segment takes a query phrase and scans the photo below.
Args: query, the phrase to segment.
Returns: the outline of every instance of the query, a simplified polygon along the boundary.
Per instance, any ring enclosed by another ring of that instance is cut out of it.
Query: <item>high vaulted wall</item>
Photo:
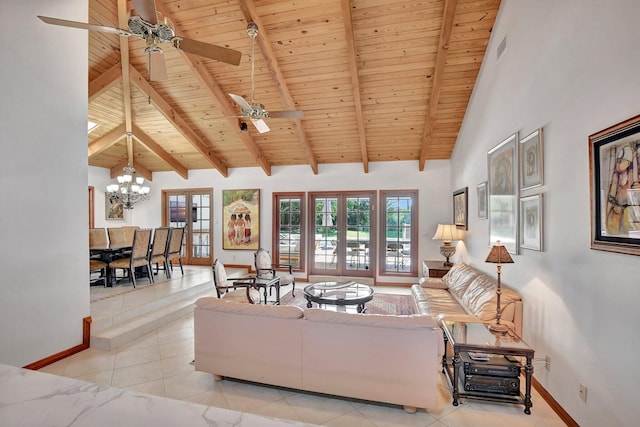
[[[47,15],[86,22],[89,6],[85,0],[33,1],[4,0],[0,9],[0,53],[3,59],[0,68],[0,250],[0,363],[24,366],[80,344],[82,340],[82,319],[89,315],[88,263],[87,154],[87,66],[88,38],[81,30],[59,28],[44,24],[35,15]]]
[[[503,266],[503,282],[519,289],[524,297],[524,340],[534,347],[538,358],[551,357],[551,369],[546,371],[544,362],[536,364],[535,376],[581,426],[625,426],[637,424],[640,374],[635,367],[640,345],[638,301],[640,297],[640,257],[590,250],[590,206],[588,136],[640,113],[640,89],[638,44],[640,40],[640,3],[636,0],[615,0],[604,2],[597,0],[504,0],[452,159],[453,187],[474,186],[487,179],[487,167],[476,167],[486,162],[486,152],[517,130],[523,137],[540,127],[544,129],[544,186],[528,191],[526,195],[542,193],[544,198],[544,250],[540,252],[524,249],[514,259],[515,263]],[[495,266],[483,263],[488,251],[488,221],[472,217],[466,239],[467,261],[495,276]],[[579,384],[587,386],[586,403],[579,399]],[[498,46],[506,36],[506,51],[497,59]],[[477,206],[477,195],[472,190],[469,201],[471,211]]]

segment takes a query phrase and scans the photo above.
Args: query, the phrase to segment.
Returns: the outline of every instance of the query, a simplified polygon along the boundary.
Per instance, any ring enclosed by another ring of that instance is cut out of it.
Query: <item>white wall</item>
[[[419,189],[419,219],[420,241],[418,259],[442,259],[438,249],[440,242],[431,240],[438,222],[452,222],[452,194],[449,161],[428,161],[424,172],[418,171],[418,162],[384,162],[370,163],[369,174],[362,173],[362,164],[347,164],[319,165],[319,175],[314,175],[309,166],[274,167],[269,178],[261,168],[230,169],[229,178],[224,178],[215,170],[193,170],[189,172],[189,180],[184,180],[174,172],[154,173],[151,188],[151,200],[140,203],[132,210],[125,213],[125,221],[104,221],[104,189],[110,181],[108,169],[89,167],[89,185],[94,185],[96,197],[96,227],[103,227],[133,224],[148,227],[160,226],[161,220],[161,189],[200,188],[213,188],[214,256],[227,264],[241,264],[252,265],[254,251],[226,251],[222,249],[222,190],[249,188],[259,188],[261,192],[261,217],[260,232],[261,246],[271,250],[272,193],[289,191],[366,190]],[[415,278],[405,279],[394,276],[379,279],[383,282],[416,282]]]
[[[23,366],[82,343],[82,319],[89,315],[89,300],[87,254],[88,250],[87,175],[87,35],[79,30],[57,28],[43,23],[35,17],[39,14],[85,21],[88,13],[87,1],[80,0],[63,0],[52,2],[45,0],[3,0],[0,22],[0,94],[0,248],[0,363]]]
[[[486,167],[476,168],[477,162],[486,162],[486,152],[516,130],[523,137],[539,127],[544,127],[544,186],[526,194],[544,193],[544,252],[522,249],[512,265],[503,266],[503,282],[519,289],[524,295],[524,339],[536,349],[536,357],[552,356],[551,371],[538,362],[535,376],[581,426],[624,426],[637,425],[640,376],[636,360],[640,350],[640,312],[637,308],[640,295],[640,257],[590,250],[590,207],[588,141],[589,135],[640,113],[639,43],[640,39],[640,2],[633,0],[602,1],[598,0],[503,0],[484,63],[452,159],[451,169],[462,173],[453,175],[452,187],[472,187],[487,179]],[[471,218],[466,241],[469,262],[495,276],[495,266],[483,263],[488,251],[488,221]],[[496,48],[506,35],[507,50],[497,62]],[[588,387],[586,403],[578,399],[579,382]],[[474,211],[477,205],[476,191],[470,191],[469,208]]]

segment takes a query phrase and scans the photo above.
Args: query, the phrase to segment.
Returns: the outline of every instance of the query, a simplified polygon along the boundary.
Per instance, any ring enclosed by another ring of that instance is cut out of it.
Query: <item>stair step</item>
[[[103,350],[114,350],[193,312],[196,302],[200,297],[217,296],[211,279],[204,282],[150,301],[146,303],[116,312],[99,319],[94,319],[91,328],[90,347]],[[158,291],[153,286],[162,286],[160,283],[137,289],[132,292],[151,292],[150,297]],[[246,271],[232,271],[228,272],[230,278],[246,276]]]

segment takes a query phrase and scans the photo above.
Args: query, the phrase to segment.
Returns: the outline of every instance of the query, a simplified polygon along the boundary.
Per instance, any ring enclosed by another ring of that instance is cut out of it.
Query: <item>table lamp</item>
[[[500,323],[501,317],[501,265],[504,263],[514,263],[514,262],[507,250],[498,239],[484,262],[497,264],[497,304],[496,319],[495,323],[488,325],[488,329],[493,332],[504,334],[508,331],[508,327],[505,325]]]
[[[433,236],[433,240],[440,240],[444,243],[440,247],[440,254],[446,258],[446,261],[442,264],[445,266],[451,266],[454,264],[449,261],[450,257],[454,255],[456,251],[456,247],[452,243],[453,240],[461,240],[456,225],[452,224],[438,224],[438,226],[435,235]]]

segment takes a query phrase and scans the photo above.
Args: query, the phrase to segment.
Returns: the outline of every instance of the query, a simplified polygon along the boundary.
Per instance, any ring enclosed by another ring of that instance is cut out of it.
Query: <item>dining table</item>
[[[100,260],[104,262],[109,263],[126,252],[132,250],[132,244],[123,244],[106,245],[98,245],[90,246],[89,249],[90,256],[99,256]],[[113,277],[111,268],[106,268],[106,282],[108,287],[113,287]]]

